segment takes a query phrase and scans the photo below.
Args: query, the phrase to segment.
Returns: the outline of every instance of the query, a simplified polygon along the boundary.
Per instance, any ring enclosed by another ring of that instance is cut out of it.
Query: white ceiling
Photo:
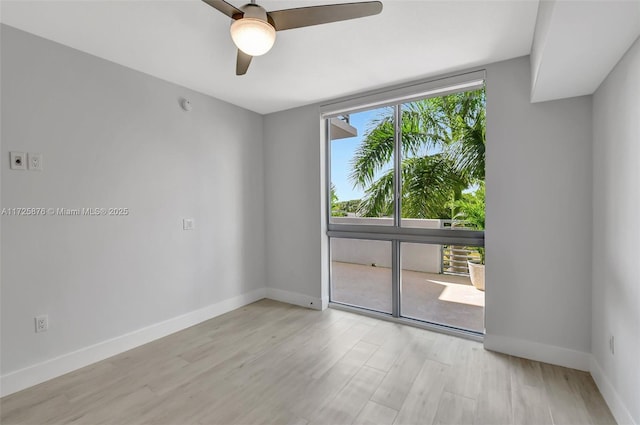
[[[626,51],[640,34],[640,0],[624,1],[609,0],[607,1],[545,1],[540,4],[531,56],[532,68],[532,101],[537,102],[589,94],[593,93]]]
[[[247,76],[235,76],[236,51],[228,32],[230,19],[199,0],[0,0],[0,19],[3,23],[263,114],[291,108],[529,54],[532,59],[532,101],[541,101],[593,93],[620,58],[640,34],[640,0],[543,0],[538,14],[538,0],[384,0],[382,14],[361,19],[280,32],[273,49],[265,56],[254,58]],[[259,2],[268,10],[351,1],[355,0],[264,0]],[[238,7],[249,0],[228,0]]]
[[[273,49],[265,56],[254,58],[247,75],[239,77],[235,75],[235,50],[228,32],[230,19],[198,0],[110,0],[58,1],[2,0],[0,17],[3,23],[246,108],[264,114],[412,80],[529,54],[532,43],[538,6],[538,0],[461,0],[431,1],[383,0],[384,8],[380,15],[356,20],[280,32]],[[328,0],[265,0],[258,2],[268,10],[341,2]],[[229,0],[236,6],[243,4],[244,0]]]

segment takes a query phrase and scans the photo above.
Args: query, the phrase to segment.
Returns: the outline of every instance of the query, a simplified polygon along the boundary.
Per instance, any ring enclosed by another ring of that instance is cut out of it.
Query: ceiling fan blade
[[[214,8],[233,19],[237,19],[243,16],[244,12],[239,9],[223,0],[201,0],[205,3]]]
[[[280,31],[285,30],[328,23],[352,19],[375,15],[382,11],[382,3],[379,1],[368,1],[367,2],[336,4],[305,7],[267,12],[276,30]]]
[[[252,56],[245,53],[238,49],[237,54],[236,75],[242,75],[246,74],[252,59]]]

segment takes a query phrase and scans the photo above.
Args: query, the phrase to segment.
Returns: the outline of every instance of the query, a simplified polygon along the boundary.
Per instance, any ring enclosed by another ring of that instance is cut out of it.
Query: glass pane
[[[402,290],[401,307],[401,316],[484,333],[484,265],[475,263],[480,263],[484,260],[483,255],[484,250],[476,247],[451,246],[411,243],[401,243],[401,286]]]
[[[394,111],[390,106],[351,114],[330,119],[331,180],[331,223],[344,224],[392,225],[394,206],[393,193],[394,181],[393,177],[394,139]]]
[[[331,286],[331,301],[352,305],[386,313],[392,313],[392,242],[339,238],[331,238],[331,259],[332,263]]]
[[[485,98],[484,89],[419,100],[401,105],[402,129],[402,226],[418,228],[443,228],[447,227],[484,229],[484,192],[481,201],[472,197],[480,188],[484,188],[485,168]],[[477,222],[467,223],[469,217],[461,209],[461,204],[467,202],[481,202],[482,216],[482,227]]]

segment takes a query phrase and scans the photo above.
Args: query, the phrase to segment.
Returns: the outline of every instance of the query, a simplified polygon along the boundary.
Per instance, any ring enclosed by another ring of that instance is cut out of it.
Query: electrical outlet
[[[18,152],[12,151],[14,152],[10,152],[10,170],[26,170],[27,165],[26,154],[23,152]]]
[[[37,333],[44,332],[48,330],[48,316],[46,315],[35,316],[35,332]]]
[[[193,230],[195,226],[194,219],[192,218],[183,218],[183,230]]]
[[[43,169],[42,158],[42,154],[36,153],[28,153],[28,166],[29,170],[42,171]]]

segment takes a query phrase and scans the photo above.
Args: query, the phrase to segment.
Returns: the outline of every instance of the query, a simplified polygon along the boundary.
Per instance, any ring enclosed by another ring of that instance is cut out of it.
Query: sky
[[[331,142],[331,179],[336,189],[336,193],[339,201],[344,201],[363,198],[364,193],[363,189],[358,188],[354,188],[352,183],[348,177],[351,172],[351,167],[350,162],[354,154],[361,142],[366,131],[369,127],[369,123],[380,116],[385,109],[383,108],[354,113],[350,114],[350,124],[358,129],[358,136],[350,138],[338,139]]]

